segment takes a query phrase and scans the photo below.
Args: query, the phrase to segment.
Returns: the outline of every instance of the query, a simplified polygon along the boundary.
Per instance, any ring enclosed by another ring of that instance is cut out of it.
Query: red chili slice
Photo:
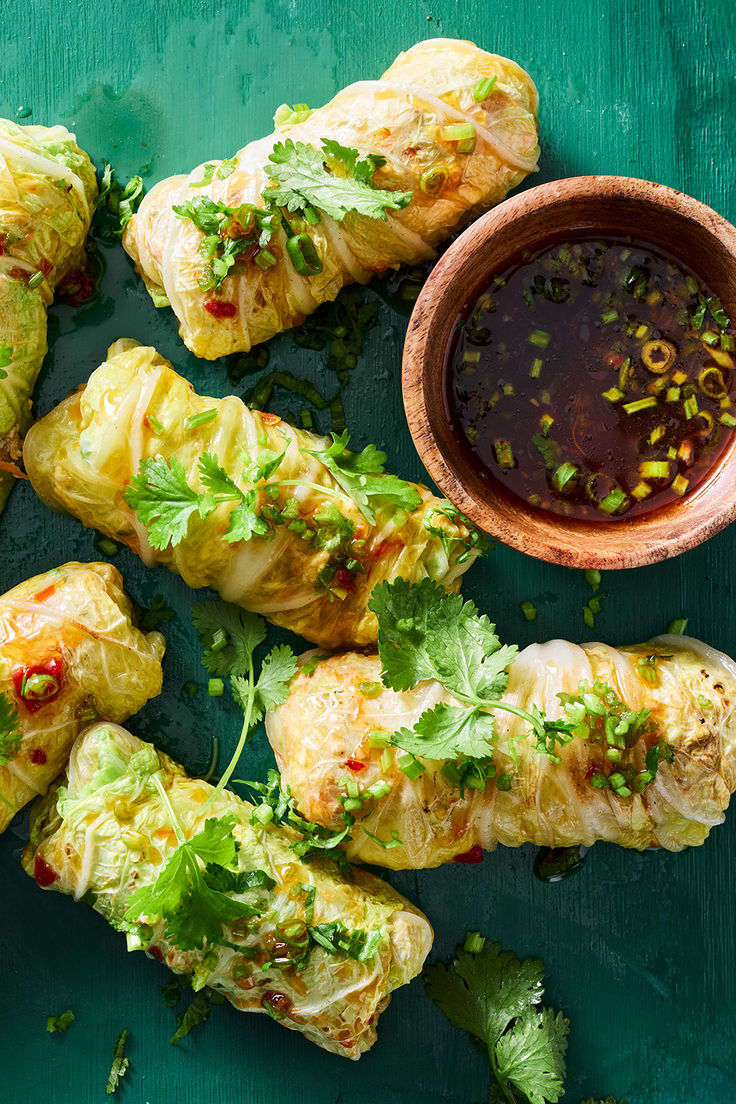
[[[468,863],[474,864],[482,862],[484,857],[483,848],[478,844],[474,844],[467,852],[454,856],[453,862]]]
[[[57,880],[58,875],[48,863],[36,852],[34,860],[34,877],[39,887],[45,888],[53,884]]]
[[[147,948],[147,953],[153,957],[159,962],[163,962],[163,952],[156,946],[152,945]]]
[[[365,764],[359,761],[352,759],[346,759],[346,766],[352,771],[357,772],[363,770],[365,766]]]
[[[214,318],[231,318],[235,316],[237,312],[237,306],[229,301],[213,300],[209,300],[204,303],[204,307]]]
[[[33,748],[30,752],[29,758],[34,765],[43,765],[47,763],[47,756],[45,751],[40,748]]]
[[[347,591],[352,593],[356,589],[354,579],[350,572],[345,566],[342,566],[337,569],[335,576],[336,583]]]

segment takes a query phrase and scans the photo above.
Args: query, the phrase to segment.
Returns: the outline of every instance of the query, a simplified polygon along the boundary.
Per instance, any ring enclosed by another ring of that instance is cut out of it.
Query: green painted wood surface
[[[70,123],[98,163],[108,157],[125,176],[148,164],[148,182],[211,157],[223,157],[269,129],[272,112],[281,101],[320,103],[349,81],[377,76],[399,50],[429,35],[461,36],[516,59],[532,73],[540,90],[543,153],[538,181],[593,171],[646,176],[691,193],[736,219],[733,143],[736,45],[730,0],[461,0],[300,0],[234,0],[226,5],[193,0],[110,5],[84,0],[4,0],[0,115],[31,107],[29,121]],[[398,994],[381,1021],[378,1044],[356,1065],[325,1054],[268,1020],[216,1007],[209,1023],[175,1049],[167,1043],[175,1021],[158,992],[168,973],[141,955],[127,955],[120,937],[80,904],[37,890],[18,865],[26,823],[21,817],[0,841],[0,1099],[5,1104],[75,1104],[102,1099],[114,1037],[128,1025],[132,1066],[119,1093],[125,1104],[463,1104],[486,1099],[486,1063],[424,997],[421,981]],[[436,955],[446,957],[465,929],[481,929],[522,955],[540,955],[548,967],[548,998],[572,1017],[567,1102],[610,1092],[635,1104],[724,1104],[736,1100],[734,889],[734,817],[702,848],[684,855],[630,854],[598,844],[579,875],[553,887],[534,880],[531,849],[501,850],[477,865],[395,876],[391,879],[426,911],[436,927]],[[662,629],[672,617],[688,616],[693,633],[736,654],[735,527],[698,550],[661,566],[603,577],[604,603],[594,632],[610,643],[638,641]],[[202,389],[218,395],[230,390],[222,363],[198,364],[180,344],[171,314],[155,310],[119,248],[102,249],[106,269],[99,300],[75,311],[63,304],[51,310],[51,350],[38,392],[38,409],[44,412],[98,365],[109,342],[122,335],[154,343]],[[166,689],[132,725],[196,771],[208,762],[213,732],[230,748],[238,725],[233,707],[200,696],[185,702],[180,687],[194,677],[204,684],[188,613],[194,594],[162,569],[149,571],[125,551],[116,558],[131,593],[142,602],[161,592],[179,613],[167,628]],[[544,565],[499,547],[468,575],[465,590],[492,615],[505,639],[588,638],[580,610],[589,593],[582,575]],[[422,477],[400,408],[399,364],[405,321],[385,306],[344,398],[356,440],[386,447],[394,471]],[[32,573],[71,558],[94,559],[93,537],[72,520],[52,517],[22,485],[0,521],[0,592]],[[324,354],[296,350],[287,337],[271,344],[271,367],[285,367],[331,389]],[[45,1017],[71,1006],[78,1017],[66,1037],[45,1034]],[[271,758],[261,734],[255,741],[244,774],[264,772]],[[523,622],[518,603],[530,598],[539,610],[535,623]]]

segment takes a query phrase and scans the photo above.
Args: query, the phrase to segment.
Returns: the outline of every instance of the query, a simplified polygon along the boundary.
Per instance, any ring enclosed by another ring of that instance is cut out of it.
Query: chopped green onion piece
[[[701,341],[708,346],[711,347],[719,345],[720,340],[718,334],[713,331],[705,331],[701,336]]]
[[[603,512],[610,515],[619,510],[628,500],[627,496],[621,488],[616,487],[603,498],[599,505],[599,509]]]
[[[627,414],[632,414],[657,405],[657,400],[655,396],[651,396],[646,398],[638,400],[625,404],[623,408]]]
[[[99,536],[94,540],[94,545],[97,550],[105,556],[111,558],[115,557],[120,552],[120,547],[116,542],[109,538],[103,536]]]
[[[682,619],[675,619],[670,622],[667,628],[667,634],[673,634],[680,635],[684,634],[688,623],[688,618]]]
[[[512,778],[507,774],[501,774],[496,780],[496,789],[506,792],[511,790],[512,784]]]
[[[494,442],[494,449],[497,461],[500,467],[507,469],[515,467],[515,462],[511,446],[509,441],[504,439],[500,439]]]
[[[263,825],[267,824],[274,818],[274,809],[269,804],[262,804],[254,808],[251,817],[251,822],[255,821]]]
[[[699,413],[697,398],[695,395],[692,395],[686,399],[683,404],[683,409],[687,419],[691,419]]]
[[[475,352],[466,350],[463,355],[463,362],[468,363],[479,363],[481,356],[480,352],[476,351]]]
[[[412,781],[416,780],[427,768],[411,753],[405,753],[397,757],[396,762],[404,774]]]
[[[528,343],[540,348],[546,348],[549,343],[551,336],[549,333],[539,330],[534,330],[527,339]]]
[[[482,950],[486,942],[485,937],[481,936],[479,932],[468,932],[466,935],[463,950],[469,953],[476,954]]]
[[[703,695],[699,694],[696,696],[696,700],[701,710],[708,710],[712,708],[713,704],[712,700]]]
[[[497,81],[497,75],[479,80],[473,89],[473,98],[476,103],[482,103],[488,96],[495,86]]]
[[[649,443],[653,445],[663,438],[666,432],[666,428],[662,423],[653,429],[649,437]]]
[[[587,627],[592,628],[594,627],[594,613],[588,604],[584,605],[582,610],[583,614],[584,621]]]
[[[224,691],[224,682],[222,678],[210,678],[208,682],[208,697],[218,697],[223,695]]]
[[[631,358],[627,356],[621,365],[619,372],[619,388],[624,392],[628,381],[628,379],[631,363]]]
[[[670,403],[679,401],[681,392],[681,388],[678,386],[668,388],[665,397],[666,401]]]
[[[476,138],[476,130],[475,125],[471,123],[463,124],[462,123],[439,127],[438,136],[443,141],[450,141],[454,142],[472,139]]]
[[[193,697],[197,695],[198,691],[198,686],[196,682],[190,680],[183,684],[182,688],[182,692],[189,697]]]
[[[190,430],[213,421],[217,416],[217,408],[212,408],[196,415],[192,416],[185,421],[185,429]]]
[[[379,696],[383,689],[382,683],[373,681],[361,681],[358,688],[360,693],[365,697],[372,698]]]
[[[529,373],[531,378],[538,378],[541,372],[543,362],[540,358],[535,358],[533,362]]]
[[[736,352],[736,339],[731,335],[723,333],[720,337],[720,344],[722,349],[728,352]]]
[[[432,197],[439,195],[444,189],[449,179],[449,171],[443,164],[430,169],[424,173],[420,180],[420,190],[425,194]]]
[[[602,396],[610,402],[615,403],[619,401],[625,397],[624,392],[615,386],[606,391],[602,392]]]
[[[163,425],[155,418],[150,414],[146,416],[148,421],[150,425],[158,436],[163,436],[165,432]]]
[[[392,763],[392,754],[388,746],[383,752],[381,759],[381,769],[385,772],[391,767]]]
[[[585,571],[585,579],[589,586],[595,591],[597,591],[601,582],[601,575],[600,571],[593,569],[589,569]]]
[[[311,238],[305,232],[286,239],[286,250],[294,268],[301,276],[312,276],[321,273],[323,269],[323,264]]]
[[[601,321],[604,325],[614,321],[619,317],[618,311],[613,309],[602,313],[601,317]]]
[[[532,621],[536,619],[537,611],[533,603],[529,601],[525,601],[520,604],[520,608],[526,621]]]
[[[374,747],[379,747],[383,748],[388,746],[390,739],[390,733],[376,730],[369,733],[369,744]]]
[[[651,493],[652,489],[650,485],[643,481],[641,481],[631,490],[632,497],[639,501],[641,501]]]
[[[44,281],[44,276],[42,272],[38,271],[28,280],[28,287],[33,289],[40,285]]]
[[[552,476],[552,483],[555,489],[561,492],[568,484],[577,480],[579,476],[579,469],[574,465],[566,461],[556,469]]]
[[[645,461],[640,464],[640,473],[643,478],[666,479],[669,477],[669,461]]]
[[[456,152],[461,153],[468,153],[472,152],[475,146],[475,137],[463,140],[457,143],[456,148]]]
[[[277,263],[277,259],[268,249],[262,248],[253,256],[254,262],[262,269],[266,269],[273,266]]]
[[[689,485],[689,480],[684,477],[679,473],[672,482],[671,488],[677,495],[684,495]]]
[[[724,425],[730,428],[736,427],[736,418],[732,415],[726,412],[721,414],[719,418],[719,422]]]

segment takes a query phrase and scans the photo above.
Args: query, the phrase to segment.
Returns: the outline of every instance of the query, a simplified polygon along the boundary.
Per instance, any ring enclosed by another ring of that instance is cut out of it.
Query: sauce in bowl
[[[445,391],[454,433],[484,475],[535,508],[589,521],[614,521],[651,511],[690,493],[704,480],[727,445],[736,424],[736,336],[720,302],[698,276],[672,258],[640,241],[607,239],[558,242],[524,254],[491,281],[459,319],[446,367]]]

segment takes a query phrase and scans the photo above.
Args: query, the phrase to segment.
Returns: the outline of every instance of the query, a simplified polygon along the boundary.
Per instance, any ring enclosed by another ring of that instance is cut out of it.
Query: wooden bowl
[[[649,513],[614,522],[581,521],[529,508],[498,485],[489,485],[459,445],[450,425],[445,395],[445,365],[455,326],[464,309],[483,289],[491,275],[506,268],[521,249],[531,249],[566,236],[631,236],[659,247],[695,271],[718,296],[730,318],[736,318],[736,228],[711,209],[691,197],[655,183],[630,178],[595,176],[565,179],[541,185],[506,201],[471,225],[440,259],[424,286],[411,316],[403,359],[403,398],[410,431],[423,464],[445,495],[485,532],[522,552],[569,567],[607,569],[641,566],[675,556],[706,540],[736,518],[736,432],[706,479],[690,494]]]

